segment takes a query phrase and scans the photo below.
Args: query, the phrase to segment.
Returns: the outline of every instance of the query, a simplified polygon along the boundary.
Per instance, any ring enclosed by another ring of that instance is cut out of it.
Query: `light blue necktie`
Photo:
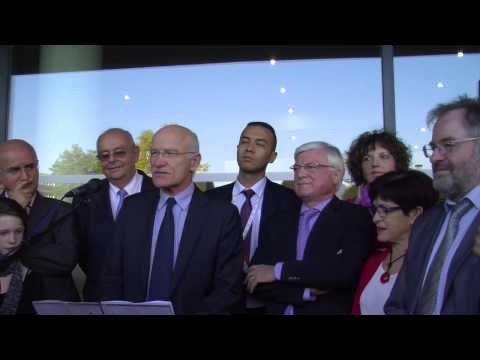
[[[116,219],[123,205],[124,199],[127,197],[128,193],[122,188],[117,191],[117,196],[119,197],[119,201],[116,209],[115,216],[114,218]]]
[[[423,287],[421,293],[416,312],[418,314],[433,314],[437,301],[439,281],[444,263],[449,250],[458,232],[459,224],[461,219],[472,206],[471,202],[468,198],[464,198],[460,203],[456,204],[454,208],[446,230],[445,235],[439,247],[431,264]]]

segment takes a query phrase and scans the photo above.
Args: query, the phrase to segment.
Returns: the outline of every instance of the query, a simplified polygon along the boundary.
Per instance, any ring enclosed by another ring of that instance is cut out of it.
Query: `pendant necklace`
[[[390,279],[390,274],[389,272],[393,264],[400,259],[404,257],[405,257],[406,253],[392,260],[392,252],[390,252],[389,262],[387,266],[387,270],[381,275],[380,279],[383,284],[387,283]]]

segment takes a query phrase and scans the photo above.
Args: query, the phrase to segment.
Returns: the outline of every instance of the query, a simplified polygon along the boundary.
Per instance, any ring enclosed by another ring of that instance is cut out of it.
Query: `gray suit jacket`
[[[446,215],[443,204],[431,209],[417,219],[412,229],[407,256],[390,296],[385,305],[385,314],[414,314],[417,303],[420,295],[428,261],[436,239]],[[444,303],[440,314],[480,314],[480,257],[473,253],[474,239],[480,224],[480,214],[478,214],[469,228],[457,251],[452,260],[447,278]]]

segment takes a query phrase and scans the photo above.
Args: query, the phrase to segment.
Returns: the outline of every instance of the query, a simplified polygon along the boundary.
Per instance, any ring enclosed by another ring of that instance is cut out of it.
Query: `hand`
[[[330,291],[326,290],[322,290],[315,288],[309,288],[310,294],[313,295],[317,296],[326,294]]]
[[[474,253],[478,256],[480,256],[480,226],[475,237],[474,247],[473,249]]]
[[[244,282],[247,286],[247,291],[252,294],[254,290],[258,284],[263,283],[267,283],[274,282],[275,280],[274,266],[268,265],[254,265],[249,268],[246,278]]]
[[[33,189],[30,182],[27,183],[23,181],[17,182],[14,188],[8,191],[8,196],[19,204],[25,209],[30,203],[35,193],[36,189]]]

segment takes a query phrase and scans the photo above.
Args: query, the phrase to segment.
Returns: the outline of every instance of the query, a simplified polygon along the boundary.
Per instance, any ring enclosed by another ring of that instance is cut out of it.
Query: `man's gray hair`
[[[166,128],[171,127],[176,127],[181,129],[188,133],[188,134],[191,138],[192,142],[192,146],[191,151],[198,153],[200,152],[199,143],[199,141],[197,135],[193,131],[186,127],[176,124],[172,123],[174,124],[168,124],[163,126],[155,133],[153,137],[154,137],[161,131]]]
[[[338,186],[338,188],[341,184],[345,173],[345,166],[343,156],[338,148],[328,143],[320,141],[314,141],[303,144],[296,148],[294,155],[295,159],[300,154],[307,151],[311,150],[322,149],[326,150],[327,154],[327,159],[328,163],[340,172],[340,180]]]
[[[36,152],[34,148],[31,144],[26,141],[22,139],[9,139],[0,144],[0,151],[4,151],[4,147],[5,148],[11,145],[20,145],[30,150],[36,160],[38,160],[38,158]]]
[[[467,95],[462,95],[448,103],[443,103],[439,104],[428,113],[427,118],[427,125],[430,127],[435,124],[438,119],[447,113],[454,110],[461,109],[465,110],[465,124],[470,136],[475,137],[480,136],[480,100],[475,98],[468,97]]]
[[[124,129],[120,128],[110,128],[101,133],[97,139],[97,151],[101,141],[104,136],[114,133],[121,134],[127,137],[132,146],[135,146],[136,144],[130,132]]]

